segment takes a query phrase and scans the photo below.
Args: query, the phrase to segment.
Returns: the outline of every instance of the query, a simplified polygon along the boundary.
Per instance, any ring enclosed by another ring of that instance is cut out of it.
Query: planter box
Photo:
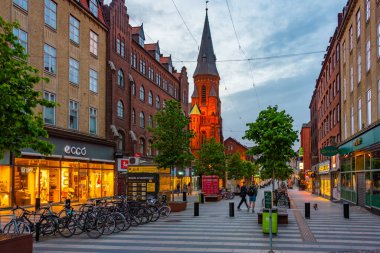
[[[169,202],[169,205],[171,209],[171,212],[180,212],[186,210],[187,204],[187,202],[184,202],[180,201],[182,202],[176,201],[178,202]]]
[[[3,253],[32,253],[33,251],[33,239],[31,234],[26,235],[24,234],[0,234],[0,252]]]
[[[209,195],[205,196],[205,201],[208,202],[215,202],[219,201],[223,199],[221,195]]]

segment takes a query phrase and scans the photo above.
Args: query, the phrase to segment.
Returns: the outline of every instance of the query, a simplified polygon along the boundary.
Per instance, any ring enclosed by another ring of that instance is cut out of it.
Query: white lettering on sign
[[[76,147],[67,145],[64,147],[64,151],[66,154],[70,154],[80,156],[85,156],[87,154],[86,147],[80,148],[81,147]]]

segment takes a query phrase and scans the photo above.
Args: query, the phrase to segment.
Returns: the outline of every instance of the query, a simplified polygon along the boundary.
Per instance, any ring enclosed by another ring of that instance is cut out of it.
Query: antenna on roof
[[[208,10],[208,2],[210,1],[206,1],[206,13]]]

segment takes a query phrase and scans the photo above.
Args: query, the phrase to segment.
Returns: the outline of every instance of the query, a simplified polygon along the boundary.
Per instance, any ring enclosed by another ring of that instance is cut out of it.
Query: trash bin
[[[269,224],[270,223],[269,219],[270,213],[269,214],[270,209],[263,209],[262,218],[262,227],[263,233],[269,234],[270,233],[269,228],[270,227]],[[272,209],[272,232],[273,234],[277,234],[278,228],[278,214],[276,209]]]

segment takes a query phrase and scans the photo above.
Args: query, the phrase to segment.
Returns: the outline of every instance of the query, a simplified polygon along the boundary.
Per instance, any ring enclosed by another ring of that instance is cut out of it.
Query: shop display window
[[[38,168],[34,167],[16,166],[15,169],[14,183],[15,199],[15,204],[21,206],[30,205],[34,205],[36,197],[38,197]]]
[[[341,161],[341,167],[342,171],[351,171],[351,157],[346,157],[348,158],[342,158]]]
[[[39,194],[41,203],[46,203],[50,201],[57,202],[61,201],[60,200],[60,196],[59,179],[60,179],[59,172],[59,168],[40,168],[39,173]]]
[[[372,166],[371,165],[372,170],[376,170],[380,169],[380,151],[376,151],[376,152],[371,153],[371,164]]]
[[[367,153],[365,156],[365,162],[364,169],[366,170],[370,170],[371,168],[371,153]]]
[[[371,202],[372,200],[372,206],[379,208],[380,208],[380,171],[378,171],[372,173],[373,184],[372,195]]]
[[[89,178],[88,186],[89,188],[89,198],[101,198],[101,185],[102,183],[101,170],[90,169],[88,170]]]
[[[101,184],[103,185],[101,186],[102,192],[102,197],[114,196],[114,171],[112,170],[103,170],[102,173]]]
[[[81,202],[85,202],[89,198],[88,193],[88,176],[87,169],[80,169],[79,174],[79,201]],[[86,166],[87,168],[87,163]]]
[[[365,204],[366,206],[370,206],[371,204],[371,187],[372,185],[371,174],[370,172],[366,172],[365,175]]]
[[[0,165],[0,208],[3,207],[9,207],[11,203],[10,202],[11,198],[10,191],[11,173],[11,169],[10,166],[4,166]]]
[[[170,193],[171,189],[170,184],[171,179],[170,174],[160,174],[159,179],[159,190],[161,193],[169,191]]]
[[[355,159],[355,169],[356,171],[360,171],[364,170],[364,155],[359,155],[361,156],[356,156]]]
[[[78,195],[79,189],[79,184],[78,180],[79,172],[79,163],[77,162],[68,162],[64,161],[66,162],[62,162],[61,175],[61,201],[63,201],[66,199],[70,199],[73,201],[78,201],[79,199]]]

